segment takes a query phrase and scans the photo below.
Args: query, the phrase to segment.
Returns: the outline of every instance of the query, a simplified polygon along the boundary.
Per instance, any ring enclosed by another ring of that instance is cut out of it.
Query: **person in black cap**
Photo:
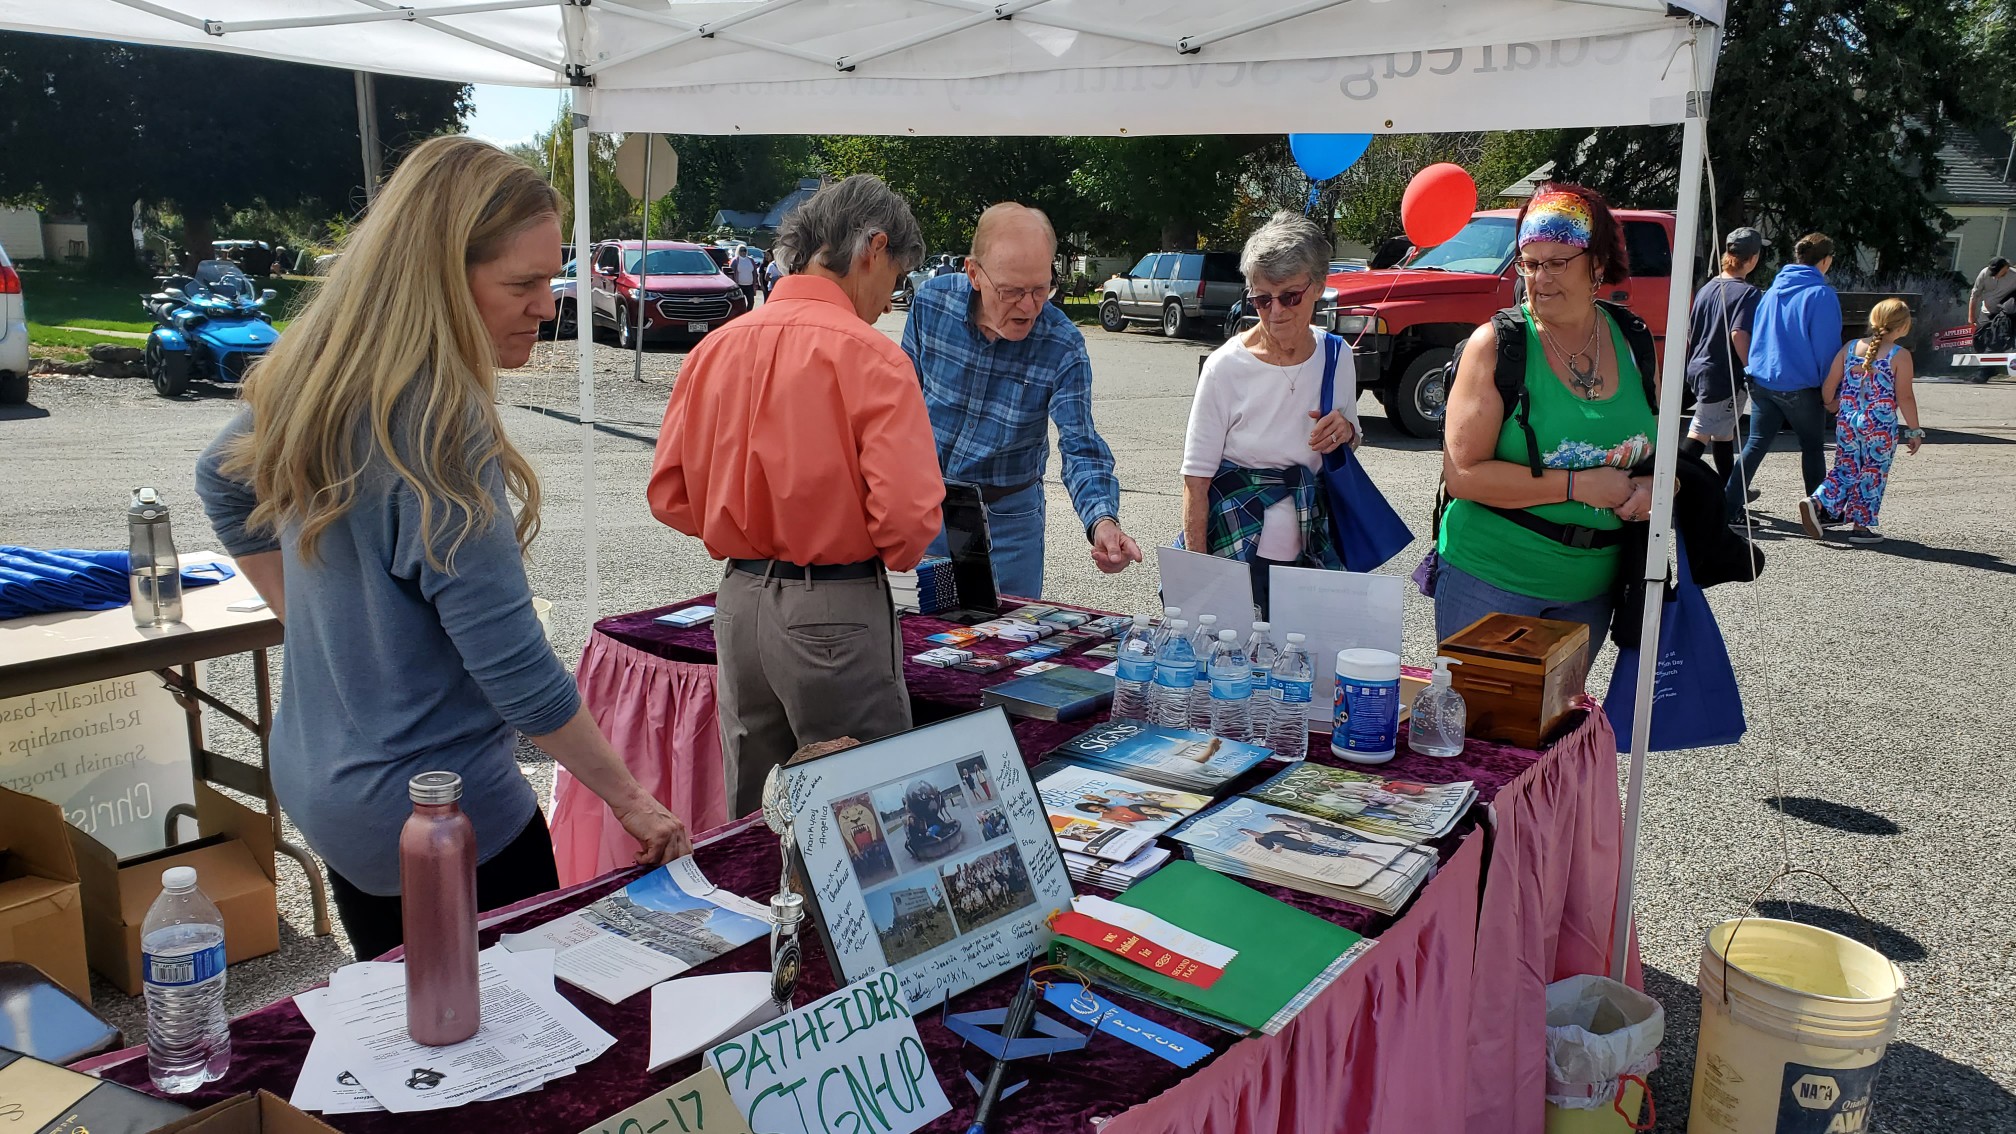
[[[1681,451],[1697,456],[1712,446],[1714,464],[1726,483],[1734,466],[1736,430],[1745,399],[1743,376],[1748,359],[1751,331],[1761,292],[1746,281],[1761,259],[1764,240],[1756,228],[1742,227],[1728,233],[1721,259],[1721,272],[1695,293],[1690,312],[1686,380],[1695,397],[1694,415]]]

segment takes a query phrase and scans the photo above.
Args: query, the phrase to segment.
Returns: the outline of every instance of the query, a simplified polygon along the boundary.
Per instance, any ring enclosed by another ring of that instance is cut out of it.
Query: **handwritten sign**
[[[716,1070],[756,1134],[908,1134],[950,1110],[950,1104],[930,1066],[895,973],[885,970],[709,1050],[705,1063]],[[654,1134],[649,1131],[607,1130],[607,1134]]]
[[[704,1067],[701,1071],[586,1129],[580,1134],[752,1134],[750,1125],[731,1097],[721,1072],[712,1067]]]

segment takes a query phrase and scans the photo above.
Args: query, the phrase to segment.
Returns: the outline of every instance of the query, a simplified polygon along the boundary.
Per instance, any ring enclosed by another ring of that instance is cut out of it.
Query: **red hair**
[[[1578,184],[1549,181],[1538,186],[1533,197],[1521,206],[1515,224],[1515,233],[1523,226],[1532,201],[1546,193],[1564,193],[1580,197],[1588,207],[1592,218],[1589,254],[1594,263],[1592,273],[1600,284],[1614,286],[1624,283],[1630,276],[1628,257],[1621,227],[1607,201],[1597,191]]]

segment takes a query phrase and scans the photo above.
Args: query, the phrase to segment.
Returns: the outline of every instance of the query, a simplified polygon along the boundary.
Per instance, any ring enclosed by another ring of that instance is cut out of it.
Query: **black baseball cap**
[[[1765,243],[1764,237],[1757,229],[1750,227],[1741,227],[1730,232],[1725,241],[1725,250],[1741,259],[1760,255]]]

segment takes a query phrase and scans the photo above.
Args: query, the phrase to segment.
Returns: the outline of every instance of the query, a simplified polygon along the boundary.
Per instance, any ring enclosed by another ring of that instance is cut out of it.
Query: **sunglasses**
[[[1246,297],[1255,311],[1266,311],[1278,302],[1284,307],[1297,307],[1313,288],[1314,284],[1298,289],[1275,294],[1259,293],[1248,291]]]

